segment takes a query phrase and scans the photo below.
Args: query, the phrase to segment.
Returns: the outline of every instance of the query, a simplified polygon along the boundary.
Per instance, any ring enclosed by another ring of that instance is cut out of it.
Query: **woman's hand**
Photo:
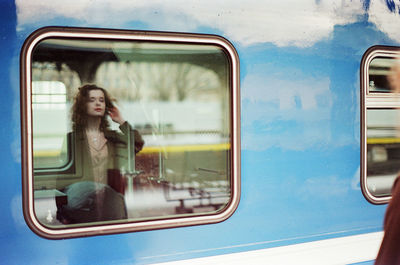
[[[109,108],[108,113],[109,115],[113,121],[121,125],[124,123],[125,123],[125,121],[120,112],[118,108],[116,107],[114,107],[110,109]]]

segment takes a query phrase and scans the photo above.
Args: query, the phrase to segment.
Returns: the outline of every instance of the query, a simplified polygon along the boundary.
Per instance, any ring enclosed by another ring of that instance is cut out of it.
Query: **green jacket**
[[[107,169],[114,171],[112,172],[134,171],[135,167],[135,154],[137,153],[143,148],[144,142],[141,136],[137,130],[131,129],[133,128],[126,122],[119,127],[121,132],[110,130],[105,131],[104,135],[107,140],[108,154],[109,157],[108,162]],[[69,155],[72,156],[71,172],[68,173],[68,181],[65,179],[60,179],[59,183],[57,183],[57,188],[61,190],[67,185],[75,182],[84,181],[92,181],[94,180],[92,163],[86,133],[82,130],[78,130],[68,134],[67,142]],[[129,140],[132,144],[128,145]],[[74,177],[70,178],[72,174]]]

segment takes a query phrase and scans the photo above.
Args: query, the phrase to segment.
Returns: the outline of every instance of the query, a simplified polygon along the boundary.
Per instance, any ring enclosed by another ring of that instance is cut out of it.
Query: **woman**
[[[76,169],[82,172],[82,178],[79,182],[69,185],[63,191],[68,195],[68,204],[58,208],[58,219],[64,223],[77,223],[121,219],[126,218],[126,210],[122,195],[108,186],[108,178],[114,175],[121,168],[125,168],[130,156],[127,152],[130,142],[134,142],[135,154],[142,149],[144,142],[139,133],[130,126],[124,119],[117,108],[113,105],[106,90],[93,84],[88,84],[79,88],[72,109],[72,123],[73,131],[69,136],[70,144],[74,144]],[[109,129],[107,116],[120,125],[121,134]]]
[[[83,175],[85,179],[94,181],[100,183],[107,184],[107,169],[118,169],[123,167],[127,169],[120,157],[125,157],[125,162],[127,158],[128,135],[132,130],[130,125],[125,121],[117,108],[112,103],[106,90],[95,85],[85,85],[80,88],[73,105],[72,110],[72,124],[75,135],[77,147],[82,149],[83,159]],[[144,143],[139,133],[135,129],[133,133],[135,153],[139,152],[142,148]],[[114,131],[109,130],[108,125],[107,116],[120,125],[121,134]]]

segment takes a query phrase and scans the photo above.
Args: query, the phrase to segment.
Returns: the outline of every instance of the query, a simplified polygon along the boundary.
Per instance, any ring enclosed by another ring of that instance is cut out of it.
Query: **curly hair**
[[[114,107],[114,106],[110,97],[105,89],[97,86],[93,84],[85,84],[79,88],[78,92],[74,99],[74,102],[72,108],[72,126],[74,131],[81,129],[84,129],[87,125],[87,102],[89,102],[89,92],[93,90],[98,90],[103,91],[105,100],[106,110]],[[101,131],[105,131],[109,125],[107,119],[107,114],[108,116],[107,110],[104,115],[101,119],[100,128]]]

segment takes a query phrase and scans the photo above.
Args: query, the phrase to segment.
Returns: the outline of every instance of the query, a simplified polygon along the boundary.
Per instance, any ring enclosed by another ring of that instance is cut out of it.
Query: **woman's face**
[[[106,107],[105,98],[104,93],[100,90],[90,90],[89,93],[89,99],[87,103],[87,114],[88,116],[99,117],[103,117],[105,113]]]

